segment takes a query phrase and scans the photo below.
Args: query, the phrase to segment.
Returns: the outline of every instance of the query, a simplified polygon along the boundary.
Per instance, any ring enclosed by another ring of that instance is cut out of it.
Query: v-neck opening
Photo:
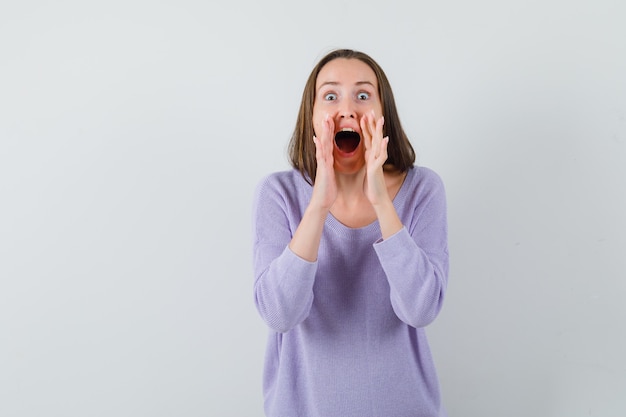
[[[327,218],[327,222],[334,230],[344,230],[350,232],[367,232],[373,229],[378,230],[379,222],[376,217],[372,222],[360,227],[351,227],[346,225],[338,219],[330,211]],[[399,188],[392,200],[395,209],[398,210],[398,203],[404,199],[408,185],[409,175],[415,175],[415,171],[414,167],[410,167],[406,172]]]

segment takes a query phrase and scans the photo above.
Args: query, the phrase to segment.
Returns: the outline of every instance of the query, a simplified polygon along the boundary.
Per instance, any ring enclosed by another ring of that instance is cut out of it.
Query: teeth
[[[350,132],[354,132],[355,130],[351,128],[344,128],[342,129],[341,130],[341,131]]]

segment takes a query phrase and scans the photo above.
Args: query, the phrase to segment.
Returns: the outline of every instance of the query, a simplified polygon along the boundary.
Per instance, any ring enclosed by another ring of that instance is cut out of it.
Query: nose
[[[342,105],[339,111],[339,114],[341,118],[357,118],[356,111],[354,110],[354,106],[350,102],[346,100]]]

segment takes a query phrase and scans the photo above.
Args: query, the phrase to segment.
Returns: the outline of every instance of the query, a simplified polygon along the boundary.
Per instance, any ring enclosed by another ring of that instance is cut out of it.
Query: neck
[[[346,194],[350,195],[358,192],[362,193],[366,173],[365,166],[356,172],[347,174],[345,173],[336,173],[335,177],[339,193],[340,194]]]

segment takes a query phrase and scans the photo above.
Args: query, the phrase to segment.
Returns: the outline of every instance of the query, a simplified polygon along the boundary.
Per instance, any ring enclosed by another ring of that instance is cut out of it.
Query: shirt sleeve
[[[300,323],[307,317],[313,302],[313,286],[317,269],[317,262],[310,262],[297,256],[288,246],[299,221],[293,214],[297,208],[286,193],[285,188],[274,178],[270,176],[259,184],[255,193],[253,208],[253,266],[255,279],[254,288],[255,303],[260,316],[273,331],[286,332]]]
[[[447,220],[445,192],[440,177],[435,177],[422,198],[417,199],[411,218],[404,222],[405,226],[397,233],[384,240],[380,240],[373,245],[390,285],[390,297],[392,306],[397,316],[407,324],[417,328],[427,326],[435,319],[441,310],[448,280],[449,260],[447,241]]]

